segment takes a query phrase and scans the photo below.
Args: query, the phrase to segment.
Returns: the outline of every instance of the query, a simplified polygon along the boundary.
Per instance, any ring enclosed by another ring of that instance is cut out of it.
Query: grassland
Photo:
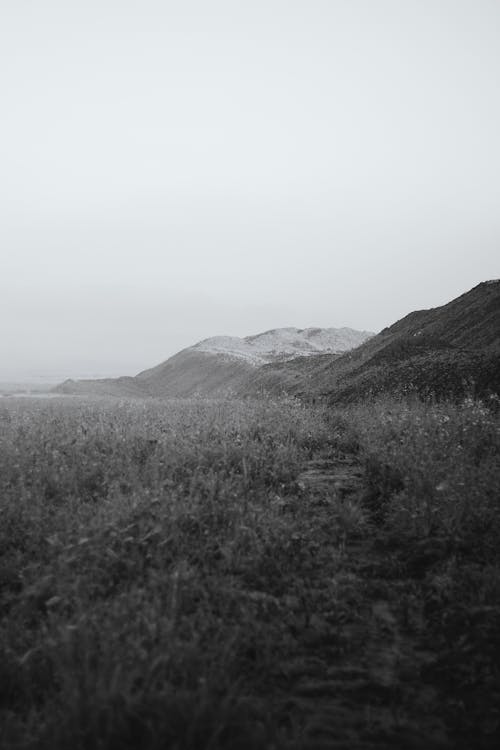
[[[7,748],[54,750],[197,748],[496,747],[500,731],[500,422],[497,399],[451,405],[389,399],[336,410],[304,405],[293,399],[243,401],[175,400],[169,402],[70,398],[58,400],[6,400],[0,404],[0,745]],[[307,468],[316,465],[323,481],[308,483]]]

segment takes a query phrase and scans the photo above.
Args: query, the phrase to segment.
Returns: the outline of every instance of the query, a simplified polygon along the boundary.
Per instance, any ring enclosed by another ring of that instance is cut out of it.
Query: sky
[[[500,2],[495,0],[100,0],[0,0],[0,379],[133,374],[202,339],[219,334],[243,336],[282,326],[344,326],[376,332],[411,311],[441,305],[486,279],[500,277]]]

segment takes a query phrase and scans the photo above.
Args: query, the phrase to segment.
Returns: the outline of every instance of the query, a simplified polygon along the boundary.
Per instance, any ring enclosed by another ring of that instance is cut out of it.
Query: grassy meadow
[[[387,399],[343,409],[305,405],[294,399],[129,401],[79,398],[2,400],[0,406],[0,745],[6,748],[58,750],[204,748],[444,747],[495,746],[500,730],[500,418],[497,400],[452,404]],[[366,668],[365,637],[383,617],[398,643],[409,641],[426,657],[402,671],[398,664],[382,675],[373,668],[348,706],[360,731],[350,744],[333,744],[334,725],[350,720],[325,709],[326,673],[340,662],[360,672]],[[360,468],[363,487],[356,493],[309,491],[300,476],[316,458]],[[298,666],[315,688],[323,693],[312,702],[294,687]],[[360,725],[356,704],[369,706]],[[412,713],[416,692],[421,697],[416,720]],[[404,682],[404,705],[396,704]],[[426,735],[416,726],[424,715]],[[389,617],[380,602],[389,602]]]

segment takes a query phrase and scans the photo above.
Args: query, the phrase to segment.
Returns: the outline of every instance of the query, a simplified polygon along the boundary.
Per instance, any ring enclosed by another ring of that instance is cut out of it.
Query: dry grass
[[[272,596],[284,595],[295,566],[293,536],[298,522],[283,515],[283,504],[292,505],[296,498],[295,478],[315,446],[327,440],[327,427],[319,415],[291,400],[261,403],[183,401],[161,402],[9,401],[0,414],[1,539],[0,598],[4,616],[0,626],[0,696],[4,746],[61,748],[162,747],[177,743],[184,748],[235,746],[261,747],[262,736],[270,733],[254,686],[286,645],[286,631]],[[270,622],[267,612],[269,601],[276,611]]]
[[[386,530],[392,529],[404,539],[421,539],[438,536],[464,543],[476,543],[480,534],[482,540],[478,554],[483,553],[489,557],[497,553],[500,530],[500,509],[497,502],[500,485],[500,423],[497,398],[486,403],[468,398],[459,404],[425,402],[418,400],[384,398],[365,404],[348,408],[339,414],[353,439],[359,443],[367,469],[370,495],[368,499],[379,519],[384,521]]]
[[[407,618],[417,610],[430,647],[439,651],[429,677],[447,697],[438,710],[465,738],[483,718],[488,738],[500,725],[495,709],[500,680],[494,656],[500,630],[500,572],[499,550],[500,425],[496,400],[486,405],[469,399],[459,406],[387,399],[333,412],[305,406],[292,399],[269,401],[110,401],[77,399],[4,401],[0,408],[0,741],[3,747],[24,749],[225,748],[300,747],[300,729],[269,703],[276,689],[272,678],[294,654],[303,629],[315,622],[324,639],[371,607],[344,548],[350,537],[377,541],[388,590],[403,602]],[[318,513],[296,481],[310,457],[322,453],[354,456],[366,469],[366,492]],[[333,579],[336,549],[343,562],[345,587],[339,590]],[[305,643],[315,642],[309,629]]]

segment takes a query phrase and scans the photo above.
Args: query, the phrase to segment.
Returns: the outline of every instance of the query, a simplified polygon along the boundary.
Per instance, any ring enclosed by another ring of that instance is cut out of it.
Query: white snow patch
[[[206,339],[193,346],[191,350],[213,354],[222,354],[237,359],[244,359],[247,363],[257,366],[279,359],[289,359],[299,356],[310,356],[318,354],[343,352],[358,346],[374,334],[364,331],[359,331],[349,328],[312,328],[301,329],[290,327],[270,330],[259,334],[243,338],[227,336],[218,336]]]

